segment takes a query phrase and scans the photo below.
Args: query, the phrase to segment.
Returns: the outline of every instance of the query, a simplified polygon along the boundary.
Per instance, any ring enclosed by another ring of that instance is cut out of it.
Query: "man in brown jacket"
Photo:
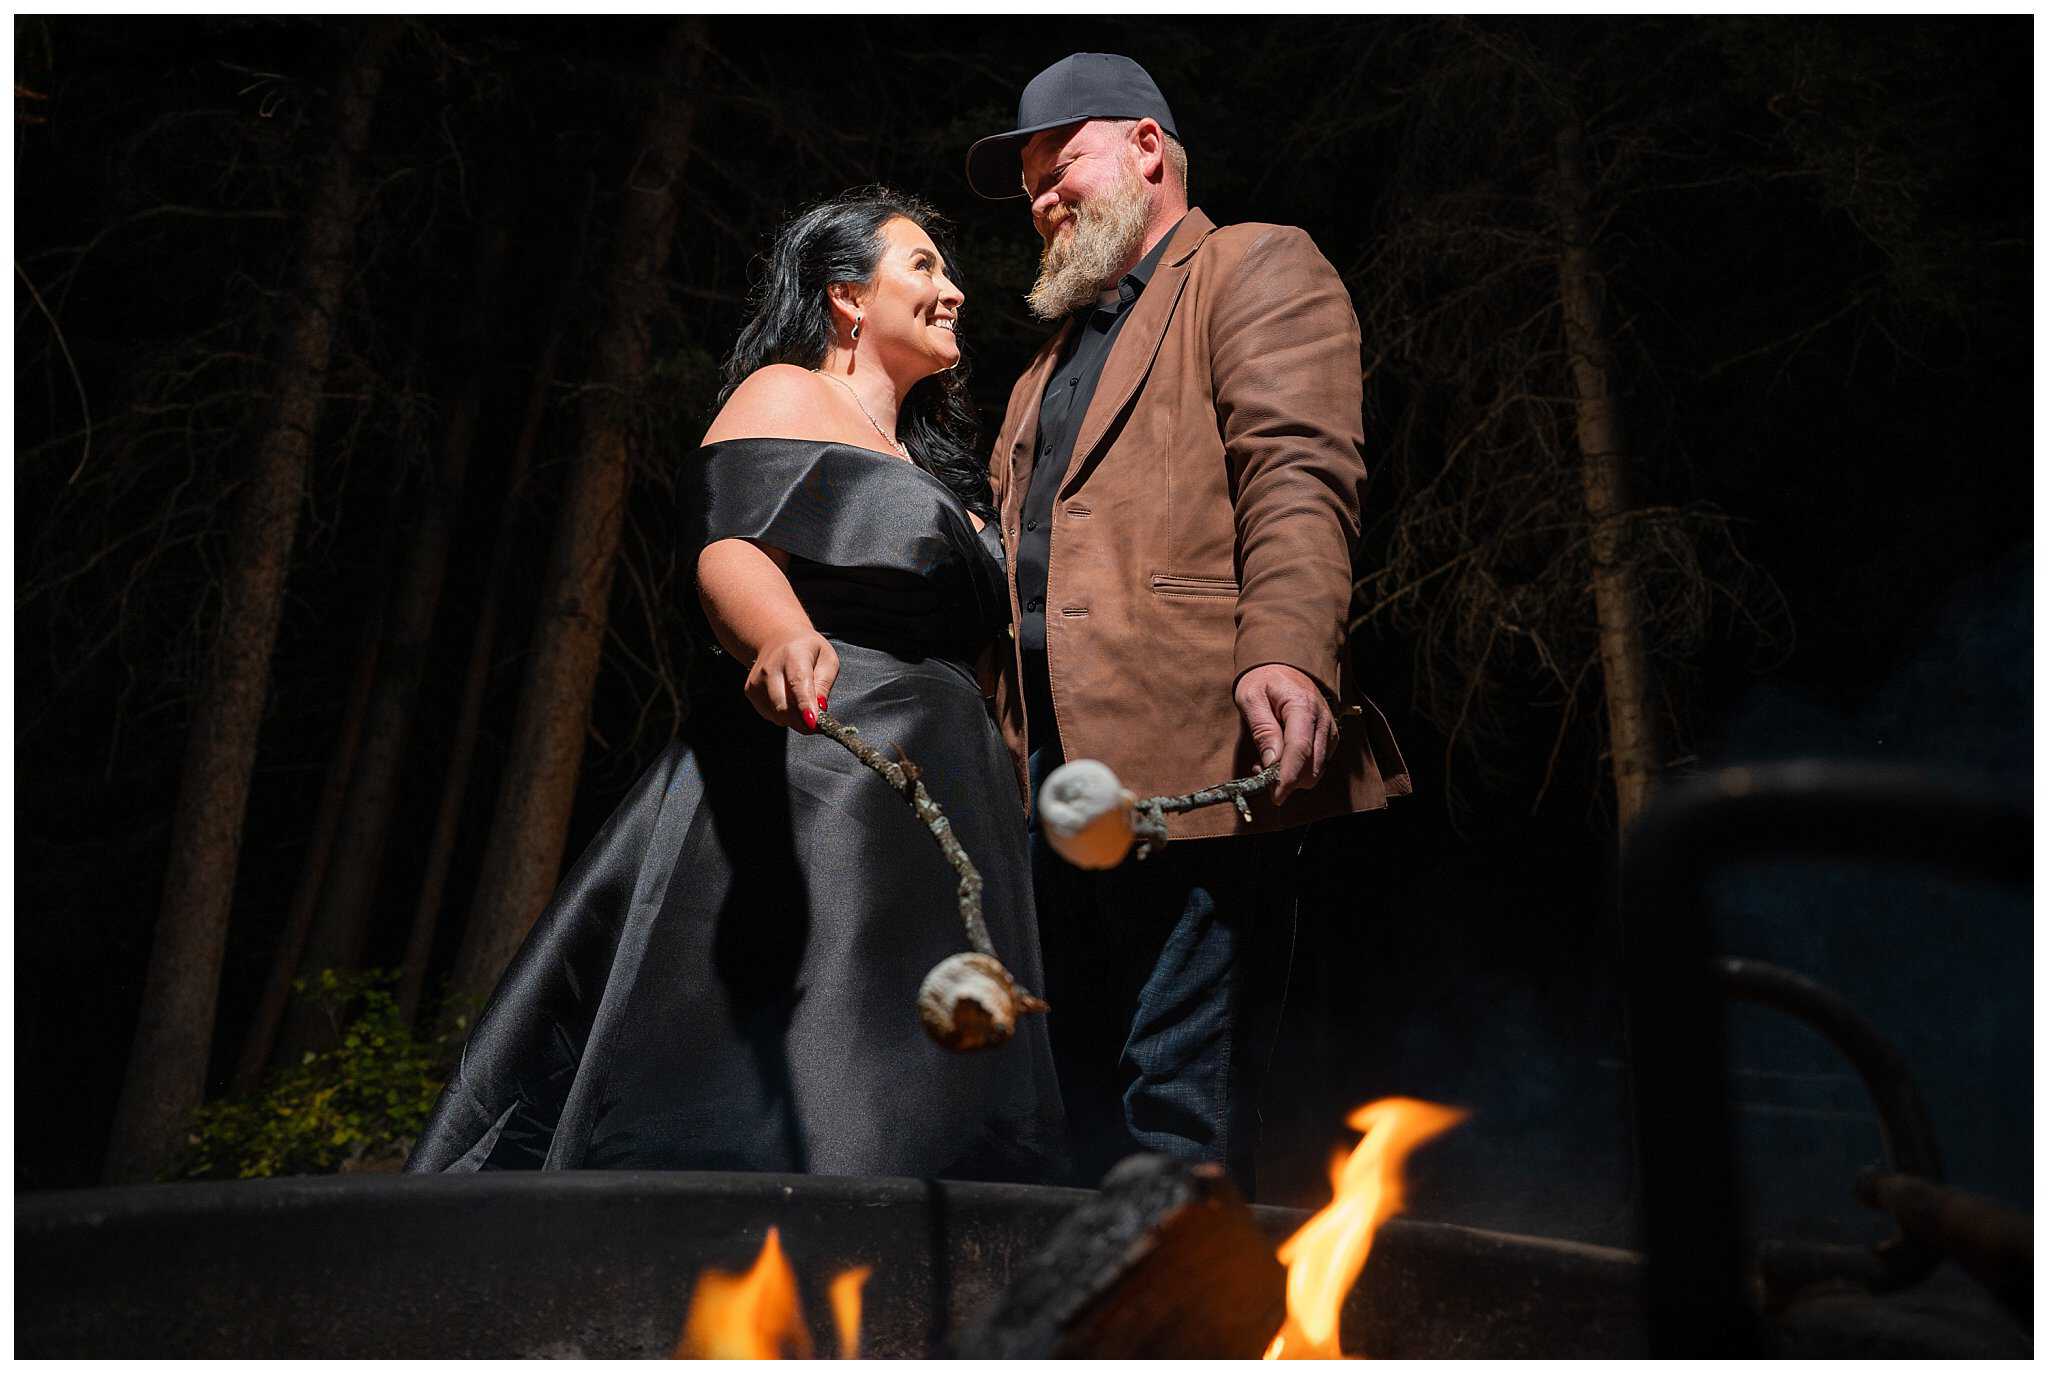
[[[1145,70],[1124,56],[1080,53],[1054,64],[1024,88],[1015,129],[977,142],[967,157],[970,183],[986,199],[1025,197],[1045,251],[1030,307],[1060,327],[1014,387],[992,455],[992,478],[1009,565],[1017,650],[997,687],[997,716],[1030,792],[1063,758],[1099,758],[1139,795],[1183,793],[1278,762],[1278,781],[1246,822],[1224,805],[1172,817],[1165,851],[1101,875],[1071,870],[1032,835],[1053,1041],[1084,1183],[1133,1148],[1225,1163],[1249,1195],[1260,1083],[1270,1058],[1293,938],[1295,869],[1303,823],[1380,806],[1410,784],[1384,720],[1349,684],[1344,643],[1363,483],[1360,338],[1346,288],[1303,231],[1264,223],[1218,227],[1186,200],[1187,161],[1166,102]]]

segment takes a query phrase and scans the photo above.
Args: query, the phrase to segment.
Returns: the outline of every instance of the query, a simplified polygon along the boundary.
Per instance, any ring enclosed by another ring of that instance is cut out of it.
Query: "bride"
[[[563,882],[488,1002],[406,1168],[410,1171],[548,1168],[719,1169],[1045,1181],[1063,1174],[1064,1126],[1043,1018],[1027,1017],[1004,1047],[953,1054],[926,1039],[913,1005],[924,972],[963,946],[951,871],[911,808],[840,746],[811,732],[823,708],[912,759],[984,878],[983,913],[998,952],[1025,987],[1042,985],[1019,786],[979,688],[978,663],[1008,626],[1009,610],[985,469],[974,448],[957,331],[963,300],[925,204],[881,188],[861,188],[808,210],[783,229],[726,370],[727,387],[702,448],[681,458],[687,546],[698,549],[692,613],[717,644],[692,667],[693,705],[680,737],[643,776]]]

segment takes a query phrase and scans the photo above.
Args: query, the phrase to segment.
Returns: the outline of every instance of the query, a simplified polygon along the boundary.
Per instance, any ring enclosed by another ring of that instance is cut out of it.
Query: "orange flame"
[[[1402,1169],[1408,1156],[1421,1145],[1464,1119],[1469,1113],[1413,1099],[1387,1098],[1362,1106],[1346,1122],[1365,1136],[1346,1158],[1338,1156],[1331,1169],[1334,1198],[1279,1247],[1278,1258],[1287,1267],[1286,1320],[1264,1355],[1266,1359],[1342,1359],[1338,1331],[1341,1305],[1363,1268],[1380,1223],[1403,1209]]]
[[[792,1269],[781,1251],[778,1228],[770,1227],[756,1262],[745,1275],[736,1276],[715,1270],[705,1270],[693,1295],[675,1353],[676,1358],[745,1359],[812,1358],[811,1332],[804,1318]],[[828,1292],[842,1358],[858,1358],[862,1311],[862,1288],[873,1270],[859,1265],[830,1280]]]
[[[863,1285],[873,1272],[870,1266],[857,1266],[832,1279],[828,1287],[828,1297],[838,1335],[840,1356],[844,1359],[858,1359],[860,1335]]]
[[[706,1270],[700,1278],[690,1304],[676,1353],[679,1358],[742,1359],[810,1358],[813,1352],[810,1332],[802,1316],[793,1273],[780,1247],[778,1229],[771,1226],[755,1264],[746,1274],[737,1276],[716,1270]]]

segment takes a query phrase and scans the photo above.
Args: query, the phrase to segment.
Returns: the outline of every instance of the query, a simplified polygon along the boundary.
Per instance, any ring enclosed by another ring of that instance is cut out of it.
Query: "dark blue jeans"
[[[1254,1195],[1260,1098],[1277,1035],[1295,934],[1296,870],[1301,832],[1176,842],[1107,872],[1078,871],[1060,859],[1038,833],[1035,805],[1031,825],[1033,873],[1045,960],[1050,1035],[1072,1136],[1077,1184],[1093,1187],[1116,1160],[1140,1150],[1223,1164],[1247,1199]],[[1029,763],[1033,792],[1060,759],[1054,746],[1033,753]]]

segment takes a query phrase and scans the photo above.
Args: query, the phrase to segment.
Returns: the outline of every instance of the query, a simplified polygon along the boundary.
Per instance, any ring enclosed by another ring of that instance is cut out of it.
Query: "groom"
[[[1352,689],[1343,650],[1363,485],[1360,337],[1342,282],[1301,229],[1256,223],[1219,227],[1187,200],[1188,161],[1168,105],[1150,76],[1128,57],[1080,52],[1045,69],[1023,89],[1015,129],[976,142],[966,160],[970,185],[985,199],[1024,199],[1045,248],[1029,307],[1058,328],[1014,387],[992,455],[992,478],[1009,565],[1017,650],[998,685],[996,714],[1031,791],[1065,758],[1099,758],[1139,795],[1183,793],[1278,762],[1278,781],[1245,823],[1227,806],[1172,816],[1164,852],[1100,875],[1066,867],[1033,830],[1034,867],[1054,1048],[1084,1184],[1136,1148],[1224,1164],[1250,1197],[1260,1087],[1271,1058],[1292,949],[1300,826],[1333,815],[1382,807],[1410,783],[1384,719]],[[1362,707],[1361,720],[1336,728],[1344,705]]]

